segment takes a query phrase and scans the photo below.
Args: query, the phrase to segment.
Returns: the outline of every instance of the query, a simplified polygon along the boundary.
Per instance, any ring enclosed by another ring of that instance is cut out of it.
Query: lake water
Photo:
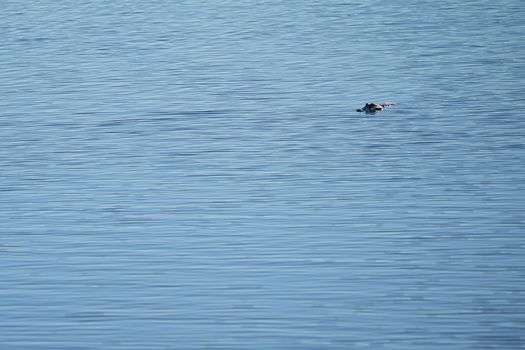
[[[347,349],[438,350],[447,349],[525,349],[525,172],[524,159],[525,7],[520,0],[487,1],[279,1],[41,1],[27,2],[4,0],[0,20],[0,347],[9,350],[166,349],[279,349],[316,350]],[[399,104],[375,115],[356,112],[365,102],[395,101]]]

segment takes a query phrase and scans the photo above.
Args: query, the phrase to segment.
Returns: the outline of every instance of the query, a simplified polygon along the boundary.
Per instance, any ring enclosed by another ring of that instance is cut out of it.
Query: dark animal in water
[[[384,109],[384,107],[389,106],[395,105],[395,103],[391,102],[387,102],[379,104],[373,103],[366,103],[365,106],[356,110],[358,112],[374,113],[378,111],[380,111]]]

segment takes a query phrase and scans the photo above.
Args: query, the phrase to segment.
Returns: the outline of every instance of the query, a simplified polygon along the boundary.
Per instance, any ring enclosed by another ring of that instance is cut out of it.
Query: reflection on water
[[[516,104],[523,100],[522,83],[524,77],[523,6],[510,0],[505,7],[482,1],[476,5],[422,1],[409,7],[401,3],[285,2],[158,3],[121,2],[54,3],[43,1],[30,7],[7,1],[0,16],[3,39],[0,76],[0,179],[0,275],[0,345],[10,349],[521,349],[525,316],[523,273],[524,154],[522,140],[525,123]],[[355,113],[365,102],[398,101],[398,105],[376,114]]]

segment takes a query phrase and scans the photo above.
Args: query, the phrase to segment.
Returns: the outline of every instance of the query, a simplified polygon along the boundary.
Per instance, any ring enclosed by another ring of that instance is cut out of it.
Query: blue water
[[[49,1],[6,1],[0,12],[0,346],[1,350],[162,349],[303,349],[314,350],[347,349],[525,349],[525,172],[524,159],[525,7],[521,1],[309,1]],[[394,101],[399,104],[375,115],[354,112],[366,102]]]

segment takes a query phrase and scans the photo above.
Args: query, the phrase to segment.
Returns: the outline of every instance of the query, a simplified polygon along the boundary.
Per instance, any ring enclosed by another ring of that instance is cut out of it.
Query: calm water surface
[[[3,0],[0,15],[0,340],[1,349],[229,349],[419,349],[525,349],[525,186],[524,151],[525,9],[521,1],[422,1],[412,4],[400,1],[117,1],[38,1],[31,3]],[[356,114],[355,109],[371,101],[397,101],[398,105],[375,115]]]

